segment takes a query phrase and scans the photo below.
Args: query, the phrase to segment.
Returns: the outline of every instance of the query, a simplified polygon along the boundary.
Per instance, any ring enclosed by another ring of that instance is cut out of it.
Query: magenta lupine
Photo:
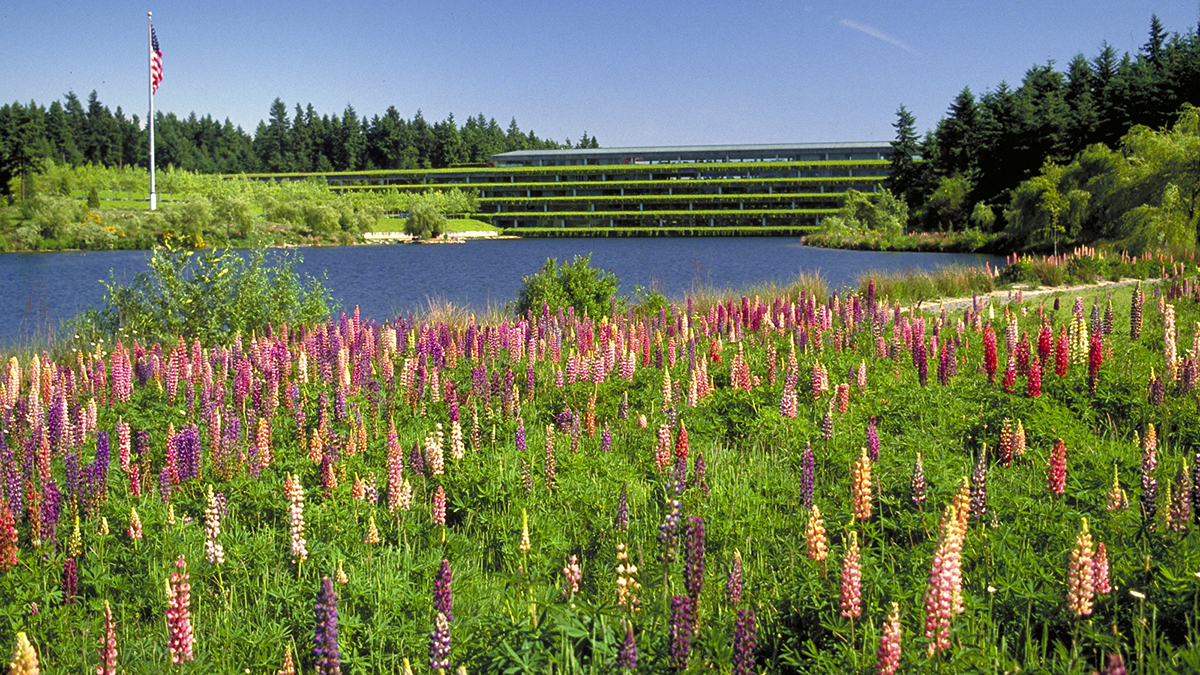
[[[677,596],[672,596],[669,629],[669,663],[672,668],[679,672],[687,670],[689,660],[692,635],[694,610],[691,599],[687,596]]]
[[[1058,376],[1065,376],[1069,369],[1069,337],[1066,326],[1060,328],[1055,344],[1055,371]]]
[[[1198,452],[1193,460],[1192,469],[1193,473],[1191,483],[1191,510],[1193,518],[1198,525],[1200,525],[1200,452]]]
[[[755,613],[753,609],[738,609],[734,627],[734,634],[732,644],[732,675],[752,675],[755,671],[756,627]]]
[[[847,618],[858,618],[861,614],[861,576],[860,553],[858,542],[857,532],[852,530],[849,534],[846,552],[843,559],[841,574],[840,597],[840,615]]]
[[[1127,675],[1127,670],[1124,664],[1122,656],[1118,653],[1109,654],[1105,671],[1105,675]]]
[[[1033,398],[1040,397],[1041,393],[1042,365],[1037,359],[1031,359],[1027,373],[1027,389],[1026,393],[1028,397]]]
[[[1103,362],[1103,347],[1102,336],[1097,333],[1093,333],[1090,342],[1088,364],[1089,384],[1091,392],[1095,393],[1096,391],[1100,369]]]
[[[988,377],[989,384],[994,385],[998,368],[997,337],[990,321],[984,326],[983,344],[984,342],[984,367]]]
[[[1017,372],[1015,358],[1013,352],[1008,353],[1006,368],[1002,383],[1003,388],[1007,392],[1012,393],[1015,387]]]
[[[902,635],[903,630],[899,618],[899,606],[898,602],[892,602],[889,613],[881,628],[881,635],[877,655],[877,671],[879,675],[894,675],[899,668],[900,663]]]
[[[104,635],[101,642],[101,648],[97,651],[101,662],[96,671],[96,675],[117,675],[116,663],[118,652],[115,631],[115,625],[109,601],[105,600],[104,605]]]
[[[1168,523],[1170,531],[1178,533],[1186,533],[1191,517],[1191,496],[1192,490],[1191,477],[1186,460],[1181,459],[1179,469],[1176,474],[1168,503]]]
[[[338,595],[329,576],[324,576],[321,581],[321,586],[314,607],[314,620],[313,651],[315,674],[320,675],[341,675],[341,665],[338,641]]]
[[[186,559],[181,553],[174,563],[178,571],[172,572],[168,580],[164,581],[167,599],[166,619],[169,635],[168,645],[172,664],[193,660],[194,638],[190,618],[190,576],[186,569]]]
[[[452,573],[448,559],[442,559],[434,585],[433,598],[434,611],[444,616],[447,622],[453,621],[453,601],[451,589],[452,579]]]
[[[1067,572],[1067,599],[1069,608],[1079,617],[1091,615],[1093,601],[1095,594],[1093,559],[1094,555],[1092,539],[1088,529],[1087,518],[1082,518],[1081,527],[1070,555],[1069,566]]]

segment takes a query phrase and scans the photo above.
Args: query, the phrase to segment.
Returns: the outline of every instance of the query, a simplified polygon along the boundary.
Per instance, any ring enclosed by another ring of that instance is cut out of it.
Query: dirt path
[[[1067,286],[1042,287],[1035,289],[1021,289],[1019,284],[1015,289],[998,290],[979,296],[981,306],[985,306],[989,303],[1001,304],[1009,301],[1010,297],[1014,299],[1019,289],[1023,291],[1023,299],[1027,301],[1041,297],[1057,294],[1066,294],[1103,289],[1110,289],[1137,284],[1139,280],[1126,278],[1116,282],[1107,280],[1091,284]],[[929,301],[921,303],[919,307],[927,311],[939,311],[943,307],[948,311],[957,311],[971,306],[974,300],[972,297],[955,297]],[[1153,280],[1148,280],[1144,283],[1153,283]]]

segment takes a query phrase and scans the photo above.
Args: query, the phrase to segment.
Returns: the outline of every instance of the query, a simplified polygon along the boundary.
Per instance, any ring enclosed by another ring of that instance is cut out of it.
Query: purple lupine
[[[338,596],[334,589],[332,580],[327,576],[321,579],[321,587],[315,607],[314,642],[313,652],[315,660],[315,672],[319,675],[341,675],[340,654],[338,646],[338,612],[337,608]]]
[[[671,474],[673,491],[676,496],[681,495],[686,489],[688,484],[687,479],[687,458],[682,456],[677,456]]]
[[[700,516],[692,516],[688,518],[687,535],[685,540],[686,550],[685,570],[684,571],[686,591],[694,606],[698,606],[699,598],[704,585],[705,557],[704,519]]]
[[[693,475],[693,481],[701,490],[706,499],[709,495],[709,487],[706,480],[706,472],[707,474],[706,463],[702,451],[697,450],[694,462]]]
[[[81,470],[79,463],[79,457],[76,449],[69,450],[64,458],[64,482],[63,489],[68,500],[72,498],[78,499],[82,482]]]
[[[880,446],[880,442],[876,425],[876,418],[872,416],[868,424],[866,433],[868,454],[872,462],[878,461]]]
[[[451,668],[450,656],[451,640],[449,630],[449,622],[444,614],[438,613],[435,619],[435,627],[430,636],[429,654],[430,658],[429,662],[431,670],[439,672]]]
[[[732,675],[750,675],[755,672],[754,668],[755,662],[756,632],[755,613],[753,609],[738,609],[735,622],[733,641]]]
[[[453,620],[452,608],[453,604],[451,589],[452,574],[448,560],[443,558],[436,580],[435,578],[433,601],[435,611],[445,616],[447,622]]]
[[[659,529],[658,540],[661,546],[660,559],[666,563],[674,562],[679,535],[679,522],[681,515],[682,504],[678,500],[668,499],[668,511]]]
[[[988,467],[987,460],[987,446],[984,445],[979,454],[970,481],[969,493],[970,501],[970,520],[977,520],[987,513],[987,489],[986,484]]]
[[[669,654],[669,665],[678,672],[686,671],[688,665],[693,627],[693,605],[691,599],[687,596],[673,596],[671,602],[671,610],[669,630],[670,641]]]
[[[8,506],[15,518],[19,521],[24,517],[24,505],[21,473],[20,468],[16,463],[13,451],[5,443],[0,433],[0,473],[3,477],[4,487],[8,502]]]
[[[515,444],[518,454],[522,455],[527,451],[525,426],[522,418],[518,418],[517,427],[515,431]]]
[[[727,577],[725,590],[727,599],[730,604],[735,606],[739,604],[741,600],[743,588],[743,566],[740,552],[735,550],[733,559],[728,577]]]
[[[812,450],[811,443],[806,443],[806,447],[801,459],[799,482],[799,493],[802,505],[806,508],[811,508],[813,504],[814,494],[814,482],[815,458]]]
[[[410,456],[410,464],[414,471],[417,475],[424,476],[425,462],[421,450],[419,441],[414,446]]]
[[[1200,524],[1200,452],[1198,452],[1192,464],[1193,471],[1191,491],[1190,495],[1192,508],[1191,509],[1193,518],[1199,526]]]
[[[634,670],[637,666],[637,649],[632,624],[626,621],[625,624],[626,632],[623,644],[618,654],[616,663],[617,667],[626,670]]]
[[[615,525],[618,530],[627,531],[629,527],[629,511],[627,489],[627,483],[623,481],[621,492],[618,501],[615,521]]]
[[[56,534],[58,521],[60,516],[62,495],[52,478],[44,483],[41,510],[41,538],[44,544],[50,551],[54,550],[57,540]]]
[[[178,466],[178,478],[181,483],[199,476],[201,458],[200,453],[200,446],[199,431],[195,424],[187,424],[176,435],[174,441]]]
[[[622,393],[623,395],[621,401],[618,406],[618,419],[628,419],[629,406],[628,391]]]
[[[608,422],[606,419],[601,438],[601,452],[605,453],[609,452],[611,448],[612,438]]]

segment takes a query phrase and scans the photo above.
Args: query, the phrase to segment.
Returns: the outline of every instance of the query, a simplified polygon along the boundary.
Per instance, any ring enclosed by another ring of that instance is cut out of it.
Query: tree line
[[[909,207],[910,225],[927,230],[955,230],[974,225],[985,231],[999,231],[1009,223],[1005,212],[1021,182],[1040,176],[1045,163],[1068,164],[1096,143],[1115,149],[1128,132],[1139,125],[1155,130],[1173,125],[1185,103],[1200,104],[1200,25],[1185,34],[1168,34],[1157,16],[1152,17],[1147,41],[1136,54],[1120,54],[1105,41],[1092,59],[1078,53],[1061,71],[1051,62],[1029,68],[1017,89],[1004,82],[978,97],[966,86],[955,98],[944,117],[921,139],[916,132],[916,119],[902,104],[897,112],[888,186]]]
[[[203,173],[316,172],[445,167],[486,162],[490,155],[514,150],[577,147],[599,147],[598,141],[584,132],[575,143],[539,138],[533,131],[523,132],[513,118],[506,129],[479,113],[460,126],[451,113],[445,120],[429,123],[419,110],[412,119],[404,119],[393,105],[382,115],[360,116],[350,104],[341,115],[319,114],[312,105],[296,105],[290,115],[287,105],[277,97],[270,108],[268,118],[259,123],[252,136],[227,118],[220,123],[210,115],[180,117],[173,113],[155,112],[155,165]],[[127,116],[119,105],[115,112],[102,103],[94,90],[84,104],[73,91],[48,106],[15,102],[0,107],[0,193],[8,190],[13,177],[35,173],[44,161],[66,166],[96,165],[109,167],[148,166],[148,133],[138,115]]]

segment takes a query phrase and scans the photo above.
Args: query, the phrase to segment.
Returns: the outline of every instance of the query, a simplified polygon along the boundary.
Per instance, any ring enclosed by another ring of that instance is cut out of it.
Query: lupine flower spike
[[[190,591],[189,574],[186,570],[186,558],[181,554],[176,561],[177,572],[172,572],[165,584],[167,599],[166,619],[170,639],[168,643],[172,664],[193,660],[193,648],[194,642],[190,618]]]
[[[853,486],[852,490],[853,504],[853,514],[856,519],[865,521],[871,517],[872,507],[872,489],[871,460],[865,447],[861,451],[860,456],[853,466]]]
[[[338,643],[338,596],[334,588],[332,580],[327,576],[322,578],[320,590],[314,609],[314,642],[313,653],[315,661],[315,672],[319,675],[341,675],[340,653]]]
[[[1087,519],[1084,518],[1071,553],[1067,577],[1067,595],[1068,605],[1078,618],[1092,614],[1092,605],[1095,593],[1093,560],[1094,556],[1092,539],[1088,529]]]
[[[898,602],[892,602],[890,612],[882,627],[879,647],[877,653],[877,672],[881,675],[894,675],[899,668],[901,652],[902,628],[899,617],[899,606]]]
[[[843,562],[841,577],[840,615],[847,618],[858,618],[861,614],[861,581],[860,552],[856,530],[849,533],[849,540]]]
[[[756,632],[755,613],[753,609],[738,609],[734,627],[732,669],[733,675],[751,675],[755,672],[754,668],[755,662],[754,655],[756,644]]]
[[[116,661],[118,654],[115,631],[115,624],[109,602],[106,600],[104,604],[105,630],[99,653],[101,663],[96,670],[96,675],[116,675]]]
[[[806,545],[807,557],[814,561],[824,561],[828,555],[828,540],[821,513],[818,507],[814,505],[810,514],[806,528]]]
[[[24,632],[18,632],[16,636],[16,646],[9,667],[9,675],[38,675],[40,671],[40,666],[37,654]]]
[[[1067,450],[1064,441],[1060,438],[1055,441],[1049,460],[1048,481],[1049,491],[1056,495],[1064,495],[1065,487],[1067,468]]]

